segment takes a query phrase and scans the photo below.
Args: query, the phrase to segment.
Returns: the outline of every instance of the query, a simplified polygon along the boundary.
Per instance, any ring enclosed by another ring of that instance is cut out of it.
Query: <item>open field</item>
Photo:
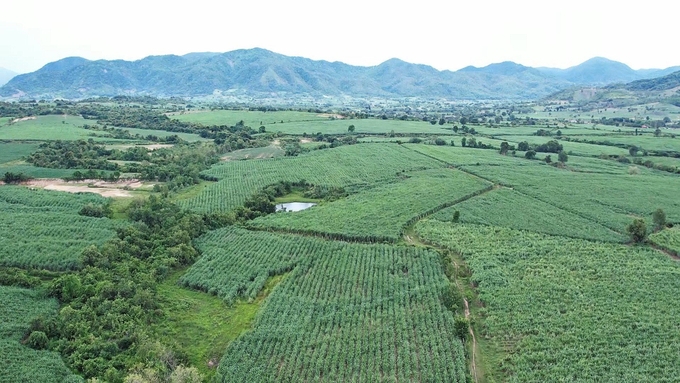
[[[680,204],[674,196],[680,184],[680,178],[670,175],[650,171],[639,174],[630,174],[622,168],[619,174],[574,172],[545,165],[541,166],[522,167],[520,172],[510,166],[483,166],[464,166],[462,169],[482,177],[515,189],[520,192],[590,220],[621,233],[634,217],[643,217],[649,221],[653,212],[659,208],[663,208],[673,222],[680,219]]]
[[[178,133],[193,144],[96,138],[105,148],[82,142],[47,143],[37,155],[43,166],[118,168],[132,179],[114,183],[111,173],[88,173],[99,180],[64,182],[78,169],[45,169],[24,162],[44,141],[85,139],[108,132],[77,128],[96,121],[60,115],[29,117],[9,125],[10,118],[0,119],[0,176],[9,171],[40,178],[0,187],[0,313],[0,383],[20,381],[83,381],[69,372],[111,383],[240,382],[600,382],[677,381],[680,374],[680,310],[676,298],[680,282],[680,203],[678,199],[680,159],[646,154],[642,150],[680,152],[674,130],[664,128],[662,137],[632,135],[633,129],[587,123],[554,120],[563,112],[551,112],[550,120],[530,121],[523,112],[539,103],[521,103],[513,112],[522,124],[481,124],[465,124],[476,133],[452,132],[453,122],[438,126],[422,119],[492,118],[515,107],[490,102],[457,104],[433,99],[411,108],[402,100],[386,103],[371,99],[323,112],[175,111],[210,107],[205,103],[175,99],[155,105],[151,97],[125,97],[116,100],[63,103],[58,112],[95,116],[108,124],[202,132],[202,136]],[[556,153],[539,153],[529,160],[523,151],[498,152],[502,142],[543,144],[558,137],[569,157],[561,164]],[[49,114],[57,103],[3,104],[3,113],[19,116]],[[45,329],[44,350],[28,348],[28,327]],[[304,211],[274,213],[276,203],[311,202],[318,204]],[[653,212],[663,208],[669,228],[653,233]],[[647,231],[636,238],[626,228],[636,219],[644,219]],[[335,113],[362,113],[379,109],[367,119],[342,119]],[[163,136],[173,132],[125,128],[133,134]],[[490,149],[462,146],[462,138],[491,145]],[[635,144],[643,149],[633,157],[626,146]],[[551,136],[535,136],[538,129],[550,130]],[[405,112],[419,121],[399,120]],[[9,286],[33,286],[32,291]]]
[[[38,148],[38,144],[32,143],[23,143],[5,142],[7,143],[0,142],[0,166],[6,163],[15,161],[20,160],[34,152]]]
[[[316,185],[364,188],[386,181],[397,179],[398,173],[420,169],[437,168],[444,166],[437,161],[396,145],[381,145],[366,144],[362,145],[343,146],[335,149],[320,150],[295,157],[288,157],[262,160],[240,161],[230,161],[215,166],[203,173],[220,179],[215,183],[206,185],[201,192],[178,202],[181,206],[197,211],[229,211],[239,206],[249,197],[265,187],[280,181],[298,182],[303,180]]]
[[[35,350],[21,343],[28,330],[32,321],[40,317],[46,317],[55,315],[58,307],[57,301],[53,299],[45,299],[36,291],[12,287],[0,286],[0,316],[2,320],[0,324],[0,353],[2,357],[2,363],[0,363],[0,382],[5,383],[27,382],[64,383],[71,383],[82,382],[83,380],[70,372],[61,359],[58,353],[42,350]]]
[[[94,124],[94,121],[86,120],[79,116],[71,116],[67,115],[59,116],[49,115],[47,116],[40,116],[33,119],[29,119],[6,125],[0,125],[0,140],[27,140],[34,141],[57,140],[68,140],[87,139],[91,138],[97,141],[118,141],[110,138],[92,136],[96,132],[78,127],[87,124]]]
[[[296,112],[286,112],[232,111],[211,111],[207,112],[188,113],[181,115],[173,115],[172,118],[182,121],[201,123],[205,125],[233,125],[242,120],[247,125],[256,129],[263,124],[268,132],[279,132],[298,135],[306,133],[310,135],[319,132],[326,134],[347,134],[349,125],[355,125],[355,133],[391,133],[428,133],[437,134],[448,133],[453,134],[452,125],[433,125],[426,121],[410,121],[373,119],[332,119],[328,116],[314,113]]]
[[[346,198],[294,213],[284,212],[256,219],[251,223],[254,227],[330,236],[337,238],[359,240],[370,242],[396,241],[401,237],[403,228],[419,217],[490,189],[493,184],[453,169],[434,169],[404,174],[406,179],[398,181],[357,193]]]
[[[439,258],[435,253],[420,249],[379,245],[362,245],[270,233],[249,233],[240,229],[223,229],[208,235],[199,242],[206,253],[183,279],[188,284],[196,283],[223,296],[227,291],[248,296],[262,287],[269,276],[294,268],[271,294],[255,322],[253,329],[235,340],[227,349],[218,369],[218,381],[229,382],[245,379],[254,382],[277,381],[305,381],[400,380],[465,382],[465,364],[461,342],[453,333],[453,314],[443,306],[439,298],[440,290],[448,284],[441,268]],[[289,264],[274,265],[279,254],[288,254]]]
[[[54,270],[68,270],[80,267],[80,254],[85,247],[92,244],[101,244],[115,235],[115,228],[120,226],[120,222],[113,221],[106,218],[95,218],[78,215],[79,210],[87,204],[102,204],[106,200],[94,194],[76,195],[52,191],[34,190],[19,186],[0,186],[0,204],[3,212],[0,216],[0,225],[3,229],[0,239],[0,266],[8,266],[28,268],[42,268]]]
[[[470,199],[454,206],[440,211],[431,217],[441,221],[452,221],[455,210],[460,213],[460,221],[466,223],[472,223],[490,226],[505,227],[576,238],[581,238],[611,242],[620,242],[628,239],[622,235],[592,221],[544,202],[507,188],[500,188]]]
[[[680,332],[676,319],[680,314],[675,293],[680,287],[680,265],[665,254],[643,247],[632,247],[547,236],[509,229],[471,225],[453,225],[432,220],[419,223],[415,229],[422,238],[461,253],[472,271],[472,280],[478,285],[479,298],[483,303],[483,323],[477,326],[479,335],[506,352],[507,357],[499,368],[508,369],[510,381],[650,381],[671,381],[680,374],[677,356],[680,352]]]

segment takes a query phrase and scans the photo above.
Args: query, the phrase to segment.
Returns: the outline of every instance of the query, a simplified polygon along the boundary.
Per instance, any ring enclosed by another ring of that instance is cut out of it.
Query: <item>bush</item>
[[[532,150],[530,150],[525,153],[525,158],[528,159],[535,159],[536,155],[536,151]]]
[[[37,350],[41,350],[47,348],[48,343],[48,339],[46,334],[41,331],[32,331],[26,341],[26,344],[30,347]]]
[[[654,226],[656,231],[662,230],[666,225],[666,216],[665,212],[661,209],[657,209],[653,214],[653,218]]]
[[[627,226],[626,231],[629,235],[631,239],[634,243],[639,243],[645,240],[647,234],[647,230],[645,222],[643,219],[635,219],[632,223]]]

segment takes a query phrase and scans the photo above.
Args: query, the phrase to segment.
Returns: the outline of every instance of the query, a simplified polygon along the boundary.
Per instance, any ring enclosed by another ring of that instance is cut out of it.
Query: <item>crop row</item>
[[[490,192],[470,199],[454,206],[435,213],[431,218],[443,221],[452,221],[455,211],[459,212],[461,222],[505,227],[575,238],[580,238],[610,242],[619,242],[626,241],[626,237],[607,228],[597,223],[544,202],[507,188],[500,188]]]
[[[83,249],[90,244],[101,244],[115,235],[115,230],[121,223],[104,218],[94,218],[77,215],[81,207],[89,203],[103,203],[104,199],[95,195],[78,195],[40,190],[33,190],[21,187],[3,186],[0,191],[0,227],[0,266],[9,266],[25,268],[44,268],[54,270],[65,270],[77,268],[80,264],[80,256]]]
[[[484,181],[456,170],[443,168],[407,173],[406,179],[357,193],[344,199],[314,207],[310,209],[294,213],[280,213],[259,218],[252,222],[252,226],[261,229],[272,229],[320,235],[330,235],[349,240],[358,240],[370,242],[395,241],[401,236],[403,228],[418,218],[485,190],[489,190],[493,186]]]
[[[237,291],[249,275],[254,290],[259,275],[271,275],[277,270],[286,270],[292,261],[295,267],[272,292],[252,329],[230,344],[218,368],[219,381],[285,382],[290,381],[433,381],[464,382],[466,378],[463,346],[454,333],[454,315],[442,305],[441,293],[448,284],[437,254],[421,249],[383,245],[366,245],[322,240],[317,238],[259,232],[248,232],[242,229],[226,228],[210,233],[198,242],[205,254],[184,277],[184,281],[202,278],[203,286],[212,286],[219,291]],[[248,274],[248,269],[259,269],[259,274]],[[245,297],[250,286],[246,286],[242,291]]]
[[[396,145],[382,145],[358,144],[326,150],[318,150],[308,154],[299,156],[261,160],[237,161],[228,162],[215,166],[204,173],[208,176],[218,178],[219,182],[208,186],[197,195],[179,202],[183,207],[201,212],[228,211],[242,205],[245,200],[266,186],[282,181],[298,182],[302,180],[317,185],[360,188],[397,179],[399,173],[406,171],[443,167],[441,163]]]
[[[680,373],[680,329],[677,325],[680,309],[676,303],[680,280],[680,264],[662,253],[643,246],[634,247],[538,234],[504,228],[462,224],[452,224],[426,219],[416,225],[415,230],[426,241],[440,245],[462,254],[472,272],[472,279],[484,304],[484,320],[478,324],[479,334],[508,352],[506,361],[502,362],[498,369],[508,371],[507,381],[648,381],[665,382],[676,381]]]
[[[57,308],[57,302],[53,300],[43,299],[38,292],[19,288],[0,286],[0,335],[0,352],[2,363],[0,363],[0,383],[29,382],[56,382],[63,383],[83,381],[79,377],[72,375],[58,354],[52,352],[32,349],[20,343],[33,320],[38,318],[54,314]]]

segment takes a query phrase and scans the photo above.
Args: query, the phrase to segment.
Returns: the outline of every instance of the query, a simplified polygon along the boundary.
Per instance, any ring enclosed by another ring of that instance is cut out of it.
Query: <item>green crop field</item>
[[[216,110],[212,111],[199,111],[179,114],[175,113],[169,114],[169,117],[185,122],[199,123],[207,126],[216,125],[234,125],[241,121],[246,125],[256,129],[263,125],[267,127],[282,123],[299,122],[328,121],[332,116],[318,113],[291,111],[269,111],[265,112],[259,111],[237,110]]]
[[[460,222],[512,228],[568,237],[581,238],[610,242],[623,241],[628,238],[597,223],[544,202],[507,188],[500,188],[465,201],[452,207],[440,211],[431,217],[441,221],[452,221],[455,210],[460,212]]]
[[[545,165],[523,167],[519,170],[511,166],[465,166],[461,169],[512,188],[540,200],[593,221],[621,233],[634,217],[639,216],[651,221],[651,214],[657,209],[662,207],[672,221],[680,220],[680,202],[674,197],[680,185],[680,179],[667,173],[649,171],[641,174],[630,174],[622,169],[620,174],[576,172]]]
[[[181,121],[200,123],[206,125],[233,125],[240,121],[254,128],[264,125],[267,132],[280,132],[297,135],[322,133],[327,134],[347,134],[349,125],[355,125],[355,133],[389,133],[393,131],[397,133],[432,133],[436,134],[449,133],[453,134],[452,125],[434,125],[426,121],[412,121],[372,119],[347,119],[333,118],[329,115],[313,113],[284,111],[278,112],[238,111],[225,111],[221,110],[171,115],[170,117]]]
[[[509,372],[508,381],[527,382],[570,381],[674,381],[680,374],[680,329],[677,325],[680,308],[676,303],[680,280],[680,265],[662,253],[643,247],[632,247],[547,236],[509,229],[460,224],[456,225],[429,220],[418,224],[415,229],[422,238],[461,253],[472,272],[472,279],[478,286],[479,298],[483,303],[483,325],[477,326],[480,336],[505,351],[507,356],[498,367]]]
[[[655,137],[650,134],[643,136],[636,136],[632,135],[599,137],[577,136],[572,137],[575,139],[589,140],[604,143],[609,143],[619,145],[634,145],[640,148],[640,150],[657,151],[665,151],[680,152],[680,137],[673,138],[667,137]],[[664,129],[662,133],[674,134],[676,131],[668,131]]]
[[[33,320],[41,317],[45,317],[56,314],[57,304],[56,300],[42,298],[40,294],[35,291],[12,287],[0,286],[0,336],[0,352],[2,363],[0,363],[0,382],[5,383],[27,382],[64,383],[82,382],[83,380],[70,372],[58,354],[48,351],[31,349],[21,343]]]
[[[29,140],[34,141],[57,140],[72,140],[92,138],[97,141],[115,141],[117,140],[91,136],[95,132],[78,127],[87,124],[93,125],[95,121],[86,120],[79,116],[73,116],[65,115],[61,116],[51,115],[46,116],[39,116],[34,119],[21,121],[7,125],[0,125],[0,140]]]
[[[334,149],[318,150],[301,156],[260,160],[240,161],[232,161],[216,165],[204,173],[218,178],[219,182],[204,186],[203,190],[179,201],[180,206],[201,212],[216,211],[228,211],[242,205],[246,199],[268,185],[281,181],[297,182],[303,180],[316,185],[362,188],[398,178],[398,173],[414,170],[443,167],[442,163],[394,144],[385,145],[364,144],[338,147]]]
[[[680,255],[680,229],[676,228],[662,230],[650,235],[649,238],[650,242],[661,248],[671,252],[676,255]]]
[[[0,266],[10,266],[28,268],[43,268],[55,270],[64,270],[77,268],[80,264],[80,254],[85,247],[91,244],[100,244],[114,236],[115,230],[120,224],[105,218],[94,218],[78,215],[78,211],[87,203],[100,204],[105,202],[104,198],[94,194],[72,194],[42,190],[34,190],[17,186],[1,186],[0,191],[0,205],[2,212],[0,216],[0,225],[3,229],[0,233]]]
[[[367,190],[337,201],[321,205],[302,211],[293,213],[283,212],[256,219],[252,222],[253,227],[283,230],[304,233],[311,233],[346,239],[358,239],[364,241],[397,241],[402,233],[402,229],[412,221],[428,213],[432,212],[489,189],[493,186],[485,181],[453,169],[434,169],[406,174],[406,179]]]
[[[38,144],[32,143],[28,143],[0,142],[0,165],[10,162],[20,160],[34,152],[38,148]]]
[[[628,151],[627,149],[610,146],[599,145],[576,142],[572,142],[564,140],[557,141],[563,146],[563,150],[574,155],[583,156],[598,156],[602,154],[611,155],[628,155]],[[515,145],[520,142],[525,141],[532,145],[539,145],[555,139],[554,137],[532,136],[501,136],[500,139],[506,140],[510,143]],[[592,137],[588,139],[595,140],[604,139],[604,137]]]
[[[204,255],[183,278],[184,283],[201,287],[224,296],[252,296],[271,275],[293,269],[273,291],[257,317],[252,330],[242,335],[228,347],[218,369],[218,381],[280,382],[295,381],[430,381],[462,382],[466,381],[465,362],[461,342],[453,332],[453,314],[441,304],[440,292],[448,283],[442,271],[438,254],[420,249],[382,245],[364,245],[269,233],[252,233],[239,229],[220,229],[199,240]]]

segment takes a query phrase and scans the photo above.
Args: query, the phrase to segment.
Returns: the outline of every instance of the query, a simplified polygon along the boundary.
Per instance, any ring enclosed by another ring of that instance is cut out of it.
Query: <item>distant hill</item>
[[[0,86],[4,85],[17,75],[18,74],[10,70],[3,68],[0,67]]]
[[[615,84],[599,87],[588,86],[580,87],[573,87],[559,91],[545,98],[544,101],[550,102],[555,101],[565,101],[577,104],[585,110],[603,107],[628,107],[653,103],[668,104],[680,107],[680,70],[661,77],[634,81],[624,84]]]
[[[633,91],[664,91],[680,89],[680,70],[677,71],[659,78],[640,80],[629,83],[622,86],[625,89]]]
[[[510,62],[499,63],[480,68],[467,67],[457,71],[439,71],[430,66],[408,63],[395,58],[373,67],[358,67],[339,62],[317,61],[300,57],[290,57],[259,48],[221,53],[192,53],[185,55],[150,56],[137,61],[107,60],[92,61],[77,57],[70,57],[46,65],[36,72],[17,76],[0,89],[0,97],[47,98],[81,98],[93,96],[134,95],[173,96],[204,96],[220,92],[308,94],[318,96],[331,95],[445,98],[467,100],[490,99],[536,99],[577,84],[599,85],[630,81],[653,76],[654,69],[640,74],[624,64],[600,58],[590,60],[578,66],[566,69],[533,68]]]

